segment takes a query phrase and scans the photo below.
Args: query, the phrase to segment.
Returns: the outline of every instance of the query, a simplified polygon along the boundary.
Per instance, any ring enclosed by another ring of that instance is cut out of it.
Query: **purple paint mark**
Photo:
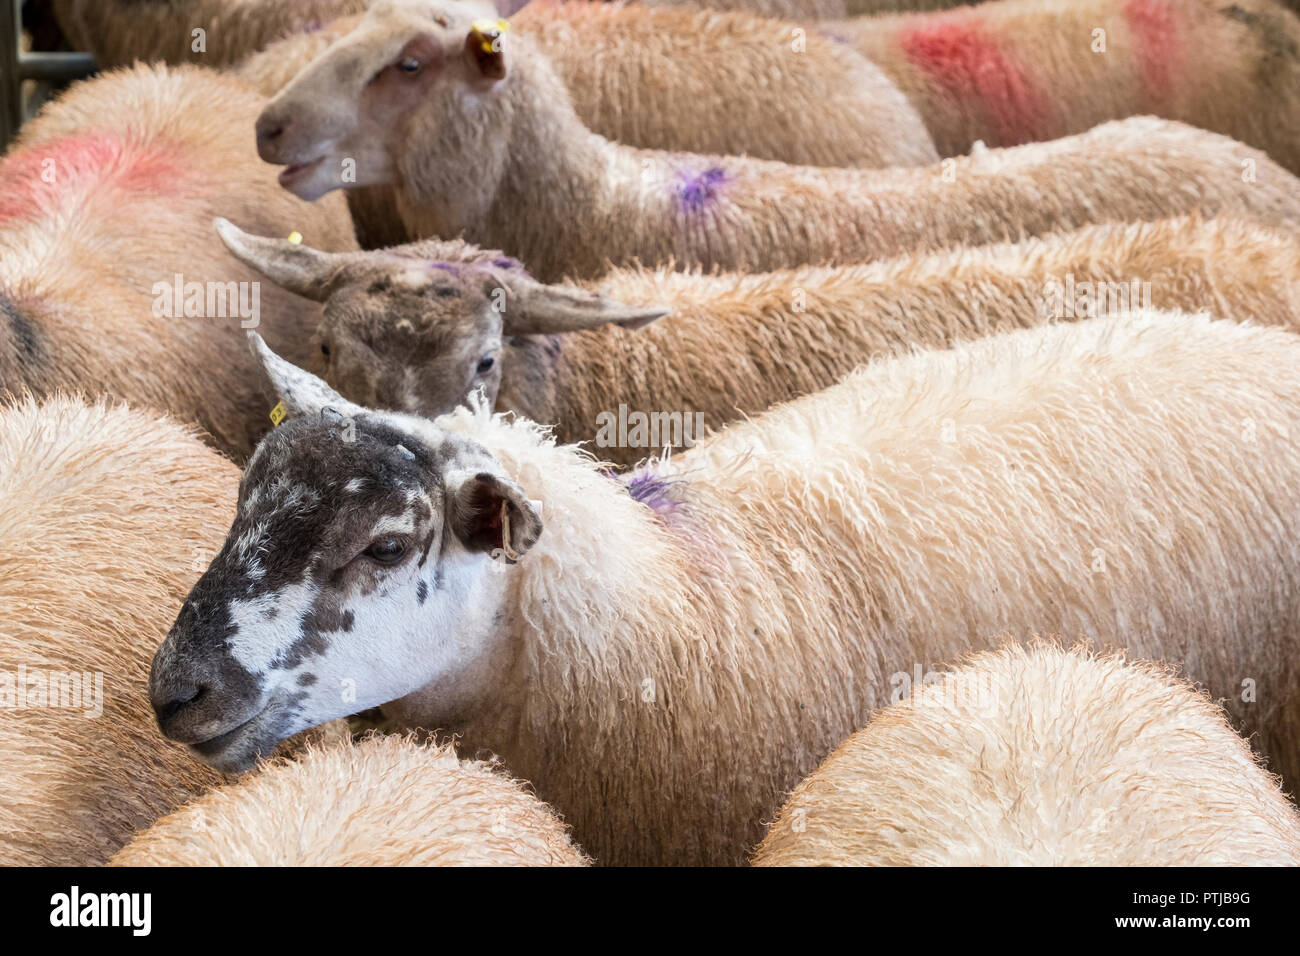
[[[644,467],[623,477],[630,497],[644,504],[656,513],[662,516],[676,513],[684,504],[674,496],[676,487],[683,482],[678,479],[666,478]]]
[[[689,212],[699,212],[708,204],[715,200],[719,189],[728,179],[728,174],[723,168],[715,166],[699,173],[681,172],[678,177],[677,193],[684,209]]]
[[[460,267],[455,264],[444,262],[431,262],[429,266],[431,269],[435,269],[447,272],[453,275],[459,276],[460,272]]]
[[[837,33],[833,31],[824,29],[817,30],[824,36],[829,39],[840,44],[849,45],[851,42],[849,38],[842,34]]]
[[[517,259],[506,257],[495,259],[492,263],[493,267],[501,269],[523,271],[523,266]]]

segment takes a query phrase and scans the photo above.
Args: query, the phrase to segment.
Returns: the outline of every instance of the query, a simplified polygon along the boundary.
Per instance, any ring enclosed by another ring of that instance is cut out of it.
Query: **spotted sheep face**
[[[443,433],[431,423],[362,408],[347,402],[315,378],[278,359],[257,339],[262,358],[293,418],[269,434],[255,451],[242,480],[236,517],[222,550],[193,588],[153,663],[149,689],[161,730],[219,769],[239,772],[298,730],[432,688],[454,712],[464,708],[488,683],[505,648],[501,622],[508,576],[492,563],[516,561],[535,543],[543,528],[535,507],[490,454],[468,439]]]
[[[658,306],[628,307],[591,292],[563,286],[546,286],[531,278],[516,260],[460,243],[421,242],[374,252],[328,254],[303,244],[252,236],[224,220],[217,220],[217,231],[234,256],[285,288],[325,304],[320,336],[322,369],[329,385],[360,405],[433,417],[452,410],[478,391],[493,408],[505,374],[521,359],[510,343],[522,337],[552,335],[610,325],[636,330],[668,313]]]
[[[334,43],[267,104],[256,125],[258,152],[265,161],[286,167],[279,177],[282,185],[303,199],[313,200],[334,189],[396,183],[402,154],[417,113],[423,130],[456,131],[449,139],[463,138],[487,98],[506,76],[507,54],[499,17],[509,15],[523,3],[443,2],[436,0],[376,0],[354,30]],[[481,143],[462,154],[471,163]],[[505,131],[485,130],[485,135],[504,135]]]

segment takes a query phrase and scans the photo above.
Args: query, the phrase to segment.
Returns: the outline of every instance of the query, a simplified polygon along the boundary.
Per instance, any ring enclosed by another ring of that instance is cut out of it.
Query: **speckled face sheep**
[[[393,734],[336,746],[310,748],[297,759],[277,761],[227,787],[214,790],[163,819],[138,836],[109,862],[114,866],[582,866],[588,862],[553,811],[491,763],[459,759],[452,748],[421,745]]]
[[[321,341],[324,375],[331,386],[359,405],[433,416],[449,411],[480,388],[490,406],[554,426],[560,442],[591,441],[594,455],[625,465],[664,450],[636,437],[618,441],[617,416],[692,415],[708,429],[830,385],[864,360],[918,346],[937,346],[1047,321],[1074,321],[1144,305],[1184,311],[1212,310],[1224,317],[1300,328],[1300,244],[1294,236],[1226,217],[1207,221],[1195,216],[1152,223],[1108,224],[1015,244],[911,256],[853,267],[818,267],[744,276],[627,269],[578,285],[545,285],[532,280],[514,260],[458,242],[426,241],[372,253],[326,254],[286,240],[254,237],[225,222],[217,228],[235,256],[288,289],[324,303]],[[642,331],[631,330],[667,310],[619,303],[666,303],[672,315]],[[703,436],[683,433],[665,436],[668,447],[679,448]]]
[[[986,653],[912,691],[908,698],[886,708],[796,788],[754,858],[758,866],[1300,866],[1300,813],[1226,720],[1222,709],[1159,666],[1038,644]]]
[[[1035,632],[1125,643],[1136,656],[1172,661],[1229,703],[1233,716],[1289,781],[1300,780],[1300,725],[1290,693],[1300,666],[1300,444],[1300,336],[1283,330],[1167,313],[1140,313],[995,335],[950,349],[878,361],[833,387],[722,430],[681,455],[616,480],[573,446],[555,446],[533,422],[463,409],[435,421],[360,408],[263,350],[262,356],[292,417],[264,439],[244,473],[236,517],[225,545],[195,586],[155,659],[149,690],[164,732],[216,765],[238,770],[294,729],[378,704],[397,725],[455,732],[468,752],[494,752],[573,825],[576,839],[601,862],[740,863],[787,792],[919,669]]]
[[[931,14],[868,18],[821,24],[827,35],[841,38],[885,70],[921,112],[943,156],[966,152],[977,139],[993,147],[1067,136],[1123,116],[1152,114],[1222,133],[1263,150],[1292,172],[1300,172],[1300,123],[1293,105],[1300,99],[1300,18],[1274,0],[999,0],[974,8]]]
[[[1106,125],[1078,137],[953,160],[939,166],[881,170],[824,169],[729,157],[638,150],[605,140],[580,123],[561,80],[523,29],[503,34],[479,19],[488,8],[426,0],[379,0],[349,35],[336,43],[270,102],[256,123],[259,152],[265,161],[285,166],[280,183],[303,198],[314,199],[334,189],[393,184],[403,225],[414,237],[463,237],[517,257],[541,280],[596,275],[631,260],[763,270],[815,263],[862,261],[921,248],[994,241],[1067,229],[1105,220],[1150,220],[1199,210],[1208,215],[1234,211],[1273,224],[1300,225],[1300,183],[1262,154],[1228,139],[1175,123],[1143,117]]]

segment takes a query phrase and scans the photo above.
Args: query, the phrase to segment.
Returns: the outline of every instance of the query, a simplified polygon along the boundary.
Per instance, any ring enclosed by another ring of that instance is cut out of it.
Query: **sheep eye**
[[[405,57],[399,61],[397,65],[399,70],[405,74],[412,75],[419,73],[422,66],[421,62],[417,59],[413,57]]]
[[[405,551],[405,546],[403,542],[395,538],[377,539],[364,551],[364,555],[381,564],[393,564],[402,557]]]
[[[330,349],[328,343],[322,342],[320,346],[321,350],[323,356],[328,358],[331,354]]]
[[[491,370],[495,363],[495,358],[491,355],[486,355],[479,362],[476,370],[479,375],[484,374]]]

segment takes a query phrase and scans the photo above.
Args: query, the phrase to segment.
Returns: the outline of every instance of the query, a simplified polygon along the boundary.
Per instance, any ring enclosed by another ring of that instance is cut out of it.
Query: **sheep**
[[[830,22],[822,29],[843,39],[885,71],[918,107],[942,155],[964,154],[977,139],[993,147],[1068,136],[1112,119],[1148,112],[1217,132],[1257,147],[1292,172],[1300,172],[1300,122],[1291,106],[1300,98],[1300,20],[1275,0],[997,0],[969,10]]]
[[[581,122],[608,139],[643,148],[751,156],[804,165],[870,167],[930,165],[940,159],[917,111],[879,69],[842,43],[796,25],[741,15],[712,13],[687,7],[662,9],[583,2],[528,5],[512,19],[516,29],[525,30],[545,54],[569,92]],[[236,75],[269,97],[280,91],[304,67],[357,26],[358,17],[338,19],[322,30],[292,35],[249,57],[235,69]]]
[[[1149,219],[1194,212],[1247,212],[1272,225],[1299,222],[1300,184],[1261,153],[1224,138],[1171,122],[1140,118],[1102,126],[1078,137],[947,161],[939,167],[880,170],[828,170],[737,158],[635,150],[604,140],[581,125],[558,78],[522,30],[488,41],[472,4],[378,0],[351,34],[334,44],[269,103],[257,123],[258,150],[266,161],[285,166],[279,181],[302,198],[314,199],[342,186],[395,185],[398,210],[411,235],[464,239],[520,257],[541,281],[593,275],[633,260],[756,270],[877,258],[927,246],[998,241],[1114,219]]]
[[[140,828],[225,779],[161,738],[145,690],[150,654],[167,630],[198,569],[215,553],[232,516],[239,471],[200,443],[191,432],[152,413],[58,397],[39,404],[30,397],[0,406],[0,693],[5,719],[0,724],[0,834],[0,865],[90,865],[103,863]],[[52,706],[54,680],[59,679],[61,708]]]
[[[48,395],[59,389],[116,396],[134,404],[159,408],[204,428],[215,446],[238,458],[246,457],[269,422],[261,401],[260,376],[243,346],[244,328],[256,325],[289,352],[306,361],[317,347],[309,340],[320,319],[320,307],[257,281],[257,275],[232,262],[208,225],[218,213],[257,231],[285,237],[295,230],[309,241],[339,251],[357,248],[344,201],[309,205],[285,193],[254,153],[246,131],[264,101],[234,80],[199,68],[134,67],[77,85],[27,125],[13,150],[0,161],[0,178],[7,186],[0,200],[0,390]]]
[[[572,843],[556,814],[490,763],[458,759],[452,747],[423,746],[394,735],[378,735],[356,744],[308,749],[298,760],[279,760],[232,785],[211,792],[156,823],[115,855],[109,866],[584,866],[590,862]]]
[[[74,48],[91,51],[102,68],[131,65],[135,60],[160,60],[173,64],[192,62],[218,68],[227,65],[287,34],[314,29],[336,18],[364,11],[369,0],[245,0],[172,0],[142,3],[137,0],[50,0],[57,23]]]
[[[1038,644],[986,652],[888,707],[842,745],[794,791],[753,858],[756,866],[861,865],[898,866],[1300,866],[1300,814],[1226,721],[1222,709],[1159,666]]]
[[[149,688],[164,733],[221,770],[242,770],[283,735],[353,709],[380,705],[394,726],[454,732],[470,752],[491,751],[561,813],[586,851],[602,863],[742,863],[788,791],[882,704],[897,675],[1014,637],[1047,632],[1104,644],[1119,633],[1135,655],[1178,662],[1213,694],[1230,698],[1233,716],[1292,786],[1300,778],[1294,700],[1300,625],[1300,445],[1300,337],[1281,329],[1144,310],[1113,318],[1043,326],[871,364],[832,387],[718,432],[685,453],[618,479],[529,420],[465,407],[436,420],[358,407],[254,341],[290,417],[264,439],[248,464],[227,545],[199,579],[154,659]],[[340,680],[355,690],[353,702],[340,704]]]
[[[433,416],[449,411],[480,387],[491,405],[553,426],[560,442],[595,441],[594,454],[623,466],[662,448],[614,441],[620,406],[648,420],[668,409],[689,416],[666,442],[677,447],[701,436],[684,434],[686,420],[713,427],[831,384],[864,360],[919,345],[937,347],[1015,327],[1086,318],[1144,304],[1266,322],[1300,331],[1300,246],[1293,236],[1228,217],[1206,221],[1194,216],[1152,223],[1106,224],[1017,244],[958,250],[850,267],[817,267],[755,275],[705,275],[629,268],[577,285],[542,286],[501,254],[452,242],[427,241],[374,253],[326,254],[282,240],[254,237],[223,221],[216,227],[235,257],[276,283],[324,304],[320,338],[327,382],[355,404]],[[666,312],[672,317],[641,331],[630,331]]]
[[[863,16],[893,12],[939,10],[983,2],[983,0],[639,0],[653,6],[671,6],[686,3],[715,10],[746,11],[766,16],[787,18],[792,20],[841,18],[848,16]]]
[[[541,46],[567,87],[580,120],[606,138],[641,148],[744,155],[798,164],[854,167],[919,166],[940,160],[918,113],[881,71],[845,45],[796,25],[695,10],[571,2],[528,5],[513,20]],[[319,30],[291,35],[246,58],[232,72],[268,98],[283,90],[299,71],[358,25],[358,17],[342,17]],[[395,245],[413,239],[402,223],[389,185],[350,190],[348,197],[359,239],[366,249]],[[780,124],[769,121],[774,109],[783,116]]]

